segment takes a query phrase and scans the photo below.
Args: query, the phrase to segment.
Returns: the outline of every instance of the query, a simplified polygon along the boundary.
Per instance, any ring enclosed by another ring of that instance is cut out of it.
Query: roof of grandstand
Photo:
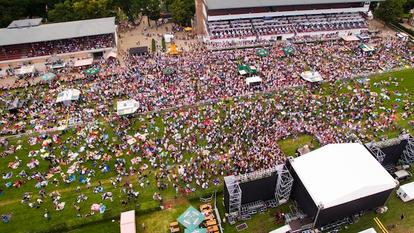
[[[359,2],[363,2],[360,0],[258,0],[254,1],[248,0],[205,0],[207,6],[209,10],[218,9],[226,9],[239,8],[262,7],[275,6],[298,5],[323,4],[334,3],[342,3]]]
[[[35,27],[21,28],[6,28],[0,29],[0,46],[31,43],[67,39],[74,38],[107,34],[114,33],[115,31],[115,17],[104,18],[87,20],[40,25]]]
[[[41,24],[42,18],[36,18],[32,19],[29,19],[15,20],[10,23],[7,28],[9,29],[16,28],[21,28],[28,27],[39,26]]]

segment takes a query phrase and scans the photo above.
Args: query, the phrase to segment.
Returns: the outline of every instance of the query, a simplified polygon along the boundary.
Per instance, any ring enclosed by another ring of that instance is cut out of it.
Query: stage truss
[[[283,165],[283,168],[277,171],[278,172],[278,176],[275,193],[275,198],[279,205],[286,203],[289,199],[289,198],[293,184],[293,178],[289,171],[286,167],[287,166]]]
[[[366,145],[371,152],[375,157],[380,164],[382,164],[386,156],[384,152],[374,143],[368,143],[370,144],[366,144]]]
[[[414,138],[412,137],[408,137],[407,140],[407,144],[405,150],[403,151],[402,160],[405,164],[409,164],[410,165],[414,163]]]
[[[241,204],[242,192],[238,181],[235,176],[226,176],[228,177],[224,177],[226,186],[229,193],[229,214],[232,215],[238,216],[241,210]]]
[[[271,176],[275,171],[278,174],[275,191],[275,200],[272,201],[276,203],[274,207],[286,203],[289,199],[290,194],[293,184],[293,178],[288,170],[285,165],[279,165],[272,168],[257,171],[237,176],[230,176],[224,177],[227,190],[229,194],[229,213],[232,217],[236,217],[240,216],[242,208],[241,199],[242,201],[242,191],[239,184],[260,179]]]

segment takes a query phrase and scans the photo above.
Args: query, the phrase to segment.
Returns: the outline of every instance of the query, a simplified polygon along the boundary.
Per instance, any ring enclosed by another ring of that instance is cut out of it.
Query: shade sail
[[[189,230],[190,232],[194,230],[203,222],[205,218],[203,214],[198,211],[198,210],[191,206],[181,215],[180,215],[177,221]]]

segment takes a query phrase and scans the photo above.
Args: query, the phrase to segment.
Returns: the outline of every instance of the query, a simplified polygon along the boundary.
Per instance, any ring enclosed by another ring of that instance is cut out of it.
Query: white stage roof
[[[318,82],[323,81],[323,79],[319,72],[315,71],[305,71],[301,73],[301,77],[305,80],[311,82]]]
[[[204,0],[209,10],[217,9],[221,9],[244,8],[261,7],[272,6],[276,6],[297,5],[323,4],[336,3],[344,3],[357,2],[361,2],[361,0],[254,0],[256,1],[250,0]]]
[[[88,58],[86,59],[76,60],[74,64],[74,67],[76,67],[90,65],[93,63],[93,58]]]
[[[135,100],[131,99],[132,100],[118,101],[117,104],[117,114],[121,116],[124,115],[131,114],[137,111],[138,107],[139,107],[139,103]]]
[[[121,213],[120,222],[120,233],[136,233],[135,213],[135,210],[130,210],[132,211],[123,212]]]
[[[397,183],[391,176],[363,145],[356,143],[346,143],[342,144],[330,144],[299,157],[296,158],[291,161],[292,166],[312,198],[316,205],[322,204],[325,209],[388,190],[395,188]]]
[[[110,17],[108,18],[104,18],[87,20],[67,22],[61,23],[45,24],[33,27],[23,28],[6,28],[0,29],[0,46],[20,44],[48,41],[67,39],[81,37],[115,33],[115,17]]]
[[[78,100],[80,95],[80,91],[76,89],[68,89],[58,94],[56,101],[56,103],[67,101],[71,101]]]

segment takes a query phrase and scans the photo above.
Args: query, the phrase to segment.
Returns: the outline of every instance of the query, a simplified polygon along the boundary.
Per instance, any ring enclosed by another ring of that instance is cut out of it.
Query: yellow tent
[[[185,31],[187,32],[192,31],[192,28],[190,27],[185,27],[184,30]]]
[[[176,44],[172,43],[171,43],[168,49],[167,53],[170,55],[178,55],[179,53],[178,49],[177,48]]]

